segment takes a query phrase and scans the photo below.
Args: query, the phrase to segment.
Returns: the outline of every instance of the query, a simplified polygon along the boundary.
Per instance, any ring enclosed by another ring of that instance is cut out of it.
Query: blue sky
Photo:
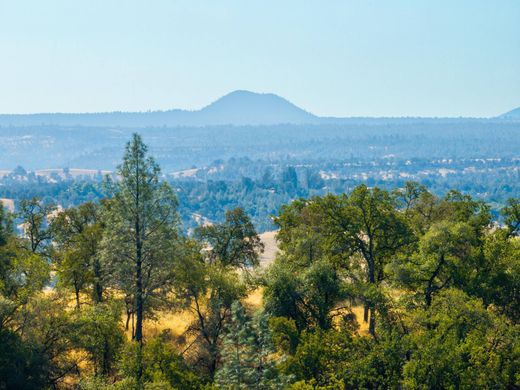
[[[176,108],[196,109],[235,89],[275,93],[318,115],[353,116],[492,116],[520,106],[520,1],[439,0],[335,1],[170,0],[125,1],[107,0],[0,0],[0,113],[53,112],[137,111]]]

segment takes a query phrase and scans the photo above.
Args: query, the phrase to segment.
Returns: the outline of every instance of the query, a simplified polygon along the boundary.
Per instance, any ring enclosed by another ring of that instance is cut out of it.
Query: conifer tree
[[[173,268],[173,249],[178,229],[177,202],[172,190],[168,184],[160,181],[160,168],[152,157],[148,156],[147,148],[138,134],[134,134],[132,140],[127,144],[122,166],[117,169],[120,180],[109,184],[111,187],[113,198],[105,204],[106,226],[103,244],[104,259],[110,266],[115,287],[123,291],[125,295],[131,297],[136,318],[134,339],[141,347],[143,340],[143,322],[145,313],[150,312],[160,299],[165,297],[165,292],[170,286]],[[138,363],[137,378],[139,384],[142,376],[142,367]]]
[[[231,320],[228,327],[228,332],[224,338],[222,350],[222,366],[217,372],[216,377],[216,381],[222,388],[239,389],[249,389],[254,380],[255,375],[252,363],[252,347],[254,344],[254,336],[251,321],[242,305],[239,301],[235,301],[232,306],[232,311]]]
[[[232,306],[232,314],[223,343],[221,360],[223,364],[216,374],[216,382],[220,387],[228,389],[255,389],[259,390],[284,388],[289,382],[289,377],[283,376],[278,372],[273,356],[274,350],[268,325],[268,319],[264,312],[259,313],[252,318],[247,313],[240,301],[235,301]]]

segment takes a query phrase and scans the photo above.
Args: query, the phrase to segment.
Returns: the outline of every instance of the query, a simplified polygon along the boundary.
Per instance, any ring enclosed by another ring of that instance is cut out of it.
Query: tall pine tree
[[[127,145],[122,165],[118,167],[119,180],[111,184],[113,199],[105,204],[106,227],[103,245],[105,261],[109,262],[116,287],[124,292],[127,297],[131,297],[136,318],[134,340],[142,347],[143,337],[143,322],[145,313],[150,312],[157,303],[166,296],[165,291],[169,288],[172,274],[173,250],[178,228],[177,202],[172,190],[166,183],[160,181],[160,169],[154,159],[147,154],[147,148],[138,134],[134,134],[132,140]],[[142,376],[142,366],[138,363],[137,379],[139,383]]]

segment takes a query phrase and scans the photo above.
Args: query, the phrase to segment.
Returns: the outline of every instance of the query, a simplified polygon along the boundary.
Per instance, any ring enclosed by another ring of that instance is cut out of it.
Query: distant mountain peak
[[[505,118],[516,119],[520,119],[520,107],[514,109],[499,116],[499,118]]]
[[[226,124],[252,124],[303,123],[316,121],[317,117],[310,113],[298,107],[284,98],[272,93],[258,93],[245,90],[236,90],[225,95],[198,112],[211,118],[219,123]]]

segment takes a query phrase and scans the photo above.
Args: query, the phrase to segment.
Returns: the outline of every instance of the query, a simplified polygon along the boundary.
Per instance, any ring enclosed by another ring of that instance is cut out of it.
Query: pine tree
[[[224,339],[221,355],[222,365],[216,375],[216,383],[220,388],[233,389],[252,389],[263,390],[284,388],[289,382],[290,378],[282,375],[278,372],[274,358],[274,352],[268,325],[268,317],[263,313],[258,313],[253,319],[249,316],[241,303],[237,301],[232,304],[232,316],[227,328],[227,333]]]
[[[275,351],[269,327],[269,316],[264,312],[258,312],[253,319],[253,327],[255,335],[254,342],[252,346],[251,361],[254,368],[254,372],[252,388],[260,390],[277,389],[286,388],[292,379],[289,376],[281,374],[277,368],[277,362],[275,359]],[[283,360],[278,360],[278,364]]]
[[[127,144],[123,164],[117,169],[120,180],[110,184],[113,198],[105,204],[106,227],[103,242],[104,260],[110,264],[115,287],[123,291],[131,299],[136,317],[134,340],[141,346],[143,339],[143,322],[145,313],[150,312],[161,298],[165,299],[166,291],[170,286],[173,268],[173,249],[178,229],[177,202],[172,190],[167,183],[160,183],[160,168],[151,156],[147,156],[147,148],[138,134],[134,134],[131,142]],[[138,363],[137,379],[140,383],[143,368]]]
[[[235,301],[232,306],[232,314],[230,322],[228,326],[227,333],[224,338],[222,350],[222,367],[217,371],[216,378],[216,382],[221,388],[238,389],[249,389],[251,384],[254,380],[255,373],[252,364],[251,348],[254,343],[254,335],[251,322],[243,306],[239,301]]]

